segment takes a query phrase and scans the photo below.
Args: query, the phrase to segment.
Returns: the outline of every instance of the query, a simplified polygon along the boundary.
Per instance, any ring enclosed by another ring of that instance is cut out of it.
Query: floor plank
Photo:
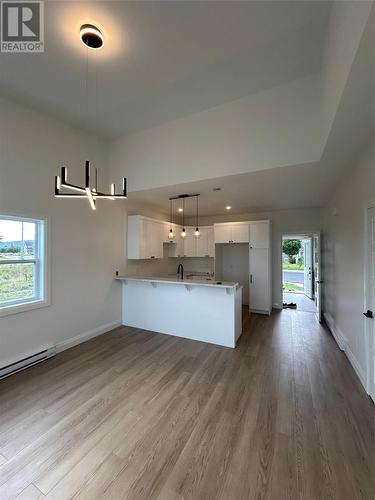
[[[255,315],[243,319],[243,333],[235,350],[130,328],[121,328],[68,350],[48,361],[0,382],[0,499],[94,499],[223,500],[282,499],[311,500],[329,499],[346,500],[374,498],[374,407],[363,390],[348,361],[326,328],[318,323],[314,314],[295,310],[273,312],[270,317]]]

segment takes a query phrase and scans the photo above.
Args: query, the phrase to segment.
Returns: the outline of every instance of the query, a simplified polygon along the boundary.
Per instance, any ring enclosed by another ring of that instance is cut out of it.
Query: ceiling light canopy
[[[88,47],[94,49],[99,49],[103,47],[104,43],[104,38],[102,34],[99,29],[95,26],[90,24],[83,24],[80,29],[80,37],[82,42]]]

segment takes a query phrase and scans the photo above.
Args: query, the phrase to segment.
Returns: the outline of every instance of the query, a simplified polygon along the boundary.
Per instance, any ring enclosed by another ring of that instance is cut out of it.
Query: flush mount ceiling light
[[[96,199],[107,199],[111,200],[122,199],[127,199],[127,187],[126,178],[123,177],[122,194],[115,194],[115,184],[111,184],[109,194],[103,193],[98,191],[97,170],[95,168],[95,178],[94,187],[90,187],[90,161],[85,161],[85,186],[80,186],[67,182],[67,167],[61,167],[61,176],[55,176],[55,197],[64,198],[87,198],[92,209],[96,211]],[[66,192],[61,192],[62,187]],[[67,191],[75,191],[75,193],[67,192]]]
[[[95,26],[90,24],[83,24],[80,29],[80,38],[83,43],[88,47],[94,49],[99,49],[103,47],[104,43],[104,38],[102,34],[99,29]]]

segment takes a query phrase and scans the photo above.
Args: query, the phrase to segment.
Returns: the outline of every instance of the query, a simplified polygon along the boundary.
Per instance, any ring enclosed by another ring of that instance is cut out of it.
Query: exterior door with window
[[[306,296],[312,299],[313,297],[313,271],[312,264],[313,266],[312,259],[312,239],[311,238],[303,240],[304,258],[304,292]]]
[[[368,210],[368,228],[367,232],[368,236],[367,253],[366,288],[366,300],[364,316],[366,328],[366,334],[368,350],[368,392],[375,403],[375,320],[374,316],[375,312],[375,207]]]

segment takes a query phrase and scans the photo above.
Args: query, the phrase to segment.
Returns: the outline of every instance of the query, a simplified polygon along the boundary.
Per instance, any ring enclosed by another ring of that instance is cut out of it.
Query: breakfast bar
[[[206,281],[190,279],[179,279],[167,277],[123,276],[116,278],[122,282],[122,321],[124,325],[185,338],[219,345],[234,348],[242,330],[242,287],[236,282]]]

